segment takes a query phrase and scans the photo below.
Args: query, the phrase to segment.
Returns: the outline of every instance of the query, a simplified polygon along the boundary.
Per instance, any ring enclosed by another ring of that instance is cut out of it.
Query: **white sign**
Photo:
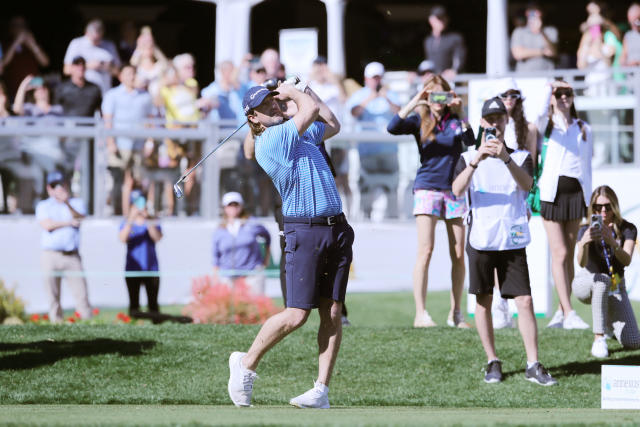
[[[311,68],[312,62],[318,55],[318,30],[314,28],[299,28],[295,29],[284,29],[279,31],[279,50],[281,63],[285,65],[287,75],[292,75],[307,76]]]
[[[601,409],[640,409],[640,366],[602,365],[601,384]]]

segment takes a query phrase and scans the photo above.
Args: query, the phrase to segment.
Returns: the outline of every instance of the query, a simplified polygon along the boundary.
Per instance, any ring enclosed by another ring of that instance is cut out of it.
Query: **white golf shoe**
[[[251,399],[254,380],[258,377],[255,372],[242,367],[241,360],[247,354],[242,352],[233,352],[229,358],[229,367],[230,373],[228,385],[228,392],[231,399],[235,406],[242,407],[246,407],[251,406]]]
[[[291,399],[289,403],[294,406],[305,409],[309,408],[324,409],[329,409],[330,407],[328,396],[328,387],[316,381],[314,383],[314,387],[303,394]]]

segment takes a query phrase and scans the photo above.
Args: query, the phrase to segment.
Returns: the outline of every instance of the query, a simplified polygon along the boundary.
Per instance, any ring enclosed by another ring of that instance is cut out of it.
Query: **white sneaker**
[[[492,306],[492,310],[493,328],[496,329],[509,328],[513,328],[513,319],[509,312],[508,301],[500,297],[500,301],[496,304]]]
[[[435,322],[432,319],[427,310],[424,310],[422,314],[415,319],[414,320],[414,328],[419,328],[432,327],[437,326]]]
[[[291,399],[289,403],[294,406],[305,409],[306,408],[329,409],[330,407],[328,396],[328,388],[315,380],[314,387],[301,395]]]
[[[563,328],[564,316],[562,309],[558,309],[547,326],[547,327],[552,328]]]
[[[580,318],[574,309],[573,311],[569,312],[563,322],[563,329],[589,329],[589,325]]]
[[[242,407],[246,407],[251,406],[251,399],[254,381],[257,377],[257,374],[253,371],[244,368],[241,364],[241,360],[247,354],[242,352],[234,352],[230,355],[229,362],[229,367],[230,373],[228,385],[228,392],[231,399],[235,406]]]
[[[595,339],[592,346],[591,353],[594,357],[599,358],[605,358],[609,356],[608,348],[605,337],[600,337]]]

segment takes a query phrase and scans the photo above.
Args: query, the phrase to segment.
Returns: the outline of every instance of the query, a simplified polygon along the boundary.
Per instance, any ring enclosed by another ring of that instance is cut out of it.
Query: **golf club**
[[[229,135],[223,140],[216,145],[211,151],[198,161],[196,165],[195,165],[184,174],[180,178],[174,185],[173,188],[175,196],[179,199],[183,197],[184,193],[180,185],[188,176],[208,158],[214,153],[228,140],[247,124],[247,120],[237,128]],[[299,77],[295,76],[284,81],[283,84],[292,84],[294,85],[300,82]],[[272,80],[268,81],[271,85],[270,90],[274,89]]]
[[[175,196],[179,199],[183,197],[184,194],[180,185],[187,177],[209,157],[214,153],[228,140],[247,124],[247,120],[237,128],[229,135],[225,139],[220,142],[207,154],[201,159],[190,169],[183,175],[180,178],[174,185],[173,188]]]

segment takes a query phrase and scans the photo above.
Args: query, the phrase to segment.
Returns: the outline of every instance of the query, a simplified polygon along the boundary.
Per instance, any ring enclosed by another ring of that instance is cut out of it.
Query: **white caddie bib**
[[[471,223],[469,237],[469,243],[475,250],[509,250],[525,248],[531,240],[528,224],[527,209],[527,192],[519,188],[504,162],[497,158],[487,158],[478,164],[478,169],[474,172],[469,188],[469,199],[471,215]],[[518,166],[522,166],[529,153],[524,150],[516,150],[509,155]],[[468,151],[462,154],[467,166],[475,157],[476,151]]]

